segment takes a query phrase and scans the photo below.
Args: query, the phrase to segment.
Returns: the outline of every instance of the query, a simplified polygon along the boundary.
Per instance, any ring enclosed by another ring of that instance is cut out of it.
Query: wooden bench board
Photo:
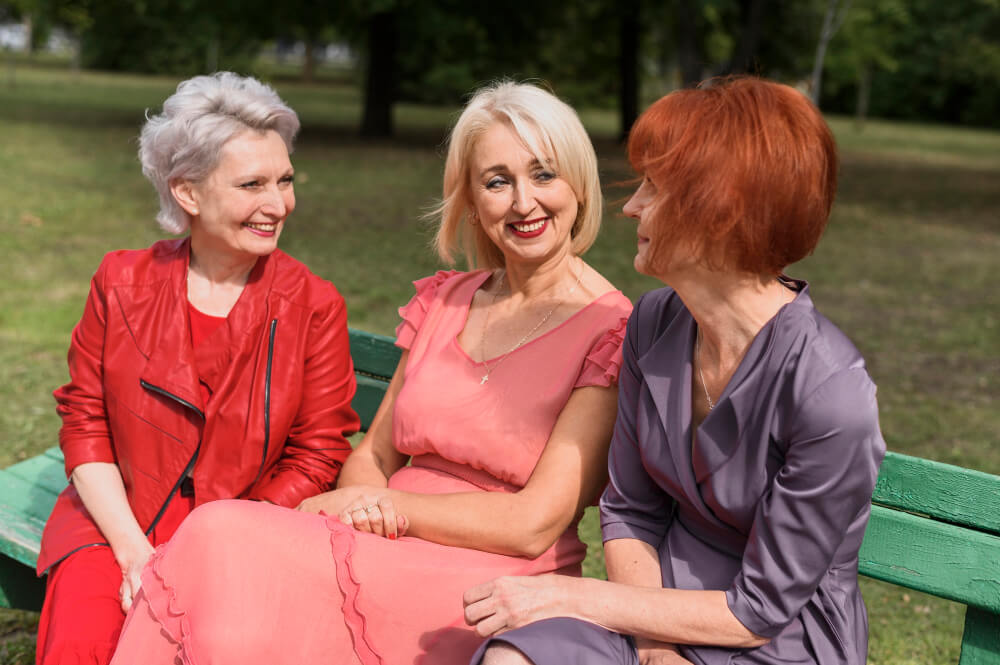
[[[928,516],[944,521],[994,533],[1000,533],[1000,476],[934,461],[900,454],[888,453],[881,466],[873,497],[874,503]]]

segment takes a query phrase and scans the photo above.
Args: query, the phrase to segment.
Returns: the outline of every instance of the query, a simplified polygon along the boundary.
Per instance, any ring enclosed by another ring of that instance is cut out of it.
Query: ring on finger
[[[373,504],[372,505],[368,505],[365,509],[366,512],[370,513],[374,511],[378,511],[379,509],[378,505]]]

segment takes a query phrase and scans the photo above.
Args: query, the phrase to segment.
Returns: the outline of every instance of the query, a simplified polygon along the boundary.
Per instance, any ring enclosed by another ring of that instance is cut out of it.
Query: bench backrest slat
[[[350,346],[353,363],[356,372],[366,375],[387,380],[391,379],[398,363],[402,351],[394,345],[395,338],[354,329],[349,329]]]
[[[963,525],[990,533],[1000,534],[1000,477],[982,472],[920,458],[889,452],[883,462],[873,496],[873,503],[929,516],[942,521]]]

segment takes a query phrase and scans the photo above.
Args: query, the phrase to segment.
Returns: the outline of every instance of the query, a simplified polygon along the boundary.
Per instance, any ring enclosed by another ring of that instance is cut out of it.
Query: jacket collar
[[[138,348],[148,361],[141,374],[143,381],[191,404],[204,414],[205,406],[199,386],[199,378],[213,389],[233,360],[233,354],[246,347],[245,337],[253,334],[266,318],[269,307],[268,297],[274,277],[274,262],[270,256],[260,258],[250,273],[247,284],[225,321],[197,353],[192,349],[187,296],[187,279],[190,257],[190,237],[158,243],[153,247],[150,265],[146,271],[136,270],[129,281],[115,287],[122,314]]]

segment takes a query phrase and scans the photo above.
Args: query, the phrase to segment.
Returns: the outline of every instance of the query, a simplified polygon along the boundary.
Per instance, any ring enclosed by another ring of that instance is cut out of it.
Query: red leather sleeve
[[[251,493],[250,498],[268,501],[293,508],[304,499],[332,489],[341,468],[351,450],[347,437],[359,431],[360,420],[350,405],[357,387],[350,353],[346,308],[342,297],[335,292],[327,310],[316,312],[311,323],[305,360],[302,403],[291,428],[281,456],[268,479],[259,484]]]
[[[53,392],[57,404],[57,411],[62,419],[59,442],[65,458],[65,469],[68,477],[76,466],[89,462],[116,462],[105,405],[103,385],[103,357],[106,325],[107,295],[105,288],[107,265],[107,257],[91,280],[91,286],[82,317],[72,334],[68,357],[70,382]]]

